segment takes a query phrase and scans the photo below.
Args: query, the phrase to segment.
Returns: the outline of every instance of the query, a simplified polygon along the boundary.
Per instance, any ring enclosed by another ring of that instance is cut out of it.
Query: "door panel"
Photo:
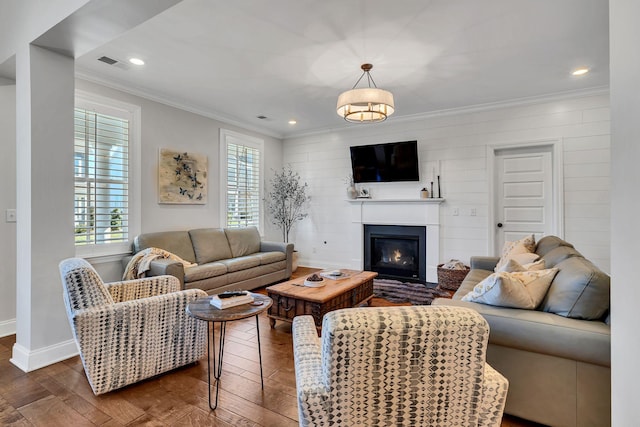
[[[504,184],[504,196],[515,200],[522,197],[544,197],[544,183],[539,181],[534,182],[510,182]]]
[[[495,231],[496,253],[500,253],[505,241],[514,241],[531,234],[535,235],[537,240],[543,235],[553,233],[552,215],[553,203],[553,182],[552,155],[549,147],[540,147],[536,149],[509,149],[496,151],[495,165],[496,201],[496,224]]]
[[[512,207],[504,209],[504,222],[510,223],[523,223],[527,224],[532,223],[539,223],[544,222],[544,209],[537,207]]]

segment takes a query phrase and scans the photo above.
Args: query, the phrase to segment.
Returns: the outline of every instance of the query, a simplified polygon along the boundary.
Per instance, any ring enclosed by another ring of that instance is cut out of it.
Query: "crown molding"
[[[172,107],[213,119],[222,122],[227,125],[236,126],[243,129],[255,132],[281,140],[285,138],[285,135],[262,127],[253,125],[234,118],[222,115],[218,113],[196,107],[192,105],[180,102],[164,97],[152,94],[148,92],[110,81],[110,80],[101,78],[83,71],[76,68],[75,77],[89,82],[97,84],[129,94]]]
[[[76,77],[91,82],[159,103],[203,116],[231,125],[285,141],[291,139],[328,134],[335,132],[345,132],[359,130],[361,125],[357,124],[350,126],[346,124],[339,126],[318,129],[299,132],[281,133],[214,112],[200,108],[141,90],[98,77],[82,70],[76,69]],[[455,108],[432,111],[410,115],[396,116],[381,123],[373,124],[379,127],[391,126],[397,123],[405,123],[425,120],[430,118],[473,113],[530,105],[569,99],[609,94],[609,86],[599,86],[586,89],[559,92],[555,93],[473,105]]]

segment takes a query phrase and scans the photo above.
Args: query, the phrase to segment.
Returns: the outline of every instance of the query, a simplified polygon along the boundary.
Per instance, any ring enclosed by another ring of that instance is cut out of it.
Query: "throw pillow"
[[[535,261],[539,256],[535,254],[531,255],[522,255],[525,254],[532,254],[535,249],[535,236],[532,234],[514,242],[506,241],[503,247],[501,257],[494,271],[498,271],[509,259],[519,257],[517,261],[523,264]]]
[[[515,272],[520,272],[534,270],[541,270],[545,268],[545,260],[543,259],[533,262],[522,264],[515,259],[511,257],[497,272],[506,272],[510,273]]]
[[[535,309],[541,302],[550,286],[553,279],[558,271],[556,268],[551,269],[517,272],[510,273],[506,272],[501,272],[493,273],[474,287],[475,288],[461,299],[464,301],[475,302],[490,305],[514,308],[527,309]]]

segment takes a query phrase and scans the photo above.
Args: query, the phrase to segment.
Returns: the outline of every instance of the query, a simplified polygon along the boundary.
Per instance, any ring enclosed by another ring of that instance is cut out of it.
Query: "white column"
[[[636,426],[640,417],[640,366],[637,359],[640,352],[640,339],[638,333],[638,303],[640,299],[640,289],[638,285],[638,268],[637,243],[640,238],[640,226],[637,218],[640,207],[640,195],[637,188],[640,178],[640,96],[640,81],[638,77],[640,70],[640,57],[637,46],[640,33],[637,18],[640,14],[640,2],[624,0],[610,0],[609,5],[610,26],[611,148],[611,300],[612,335],[611,357],[612,369],[612,426]]]
[[[17,225],[17,264],[16,340],[11,361],[24,371],[29,371],[69,357],[77,352],[66,316],[62,296],[62,287],[58,272],[58,264],[63,258],[74,256],[73,211],[73,157],[74,59],[33,45],[26,45],[16,53],[16,159],[17,181],[16,191]]]

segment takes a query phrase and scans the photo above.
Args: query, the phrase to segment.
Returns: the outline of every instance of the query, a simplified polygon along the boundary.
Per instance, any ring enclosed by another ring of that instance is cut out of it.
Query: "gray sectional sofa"
[[[246,228],[207,228],[178,231],[155,232],[138,235],[133,241],[133,254],[148,248],[160,248],[196,265],[185,268],[182,263],[168,259],[156,259],[151,262],[147,276],[156,276],[166,274],[177,277],[180,281],[183,289],[199,288],[210,294],[218,293],[227,290],[249,290],[285,279],[290,278],[292,271],[293,244],[262,241],[256,226]],[[123,260],[125,267],[131,256]]]
[[[609,299],[610,278],[584,257],[570,244],[556,236],[545,236],[538,242],[535,252],[545,260],[545,267],[559,269],[544,300],[536,310],[526,310],[486,305],[459,300],[478,283],[491,274],[499,258],[487,257],[472,257],[470,271],[452,299],[435,299],[433,305],[450,305],[474,308],[487,320],[491,328],[487,357],[487,362],[510,381],[505,412],[525,419],[552,426],[611,426],[610,350]]]

